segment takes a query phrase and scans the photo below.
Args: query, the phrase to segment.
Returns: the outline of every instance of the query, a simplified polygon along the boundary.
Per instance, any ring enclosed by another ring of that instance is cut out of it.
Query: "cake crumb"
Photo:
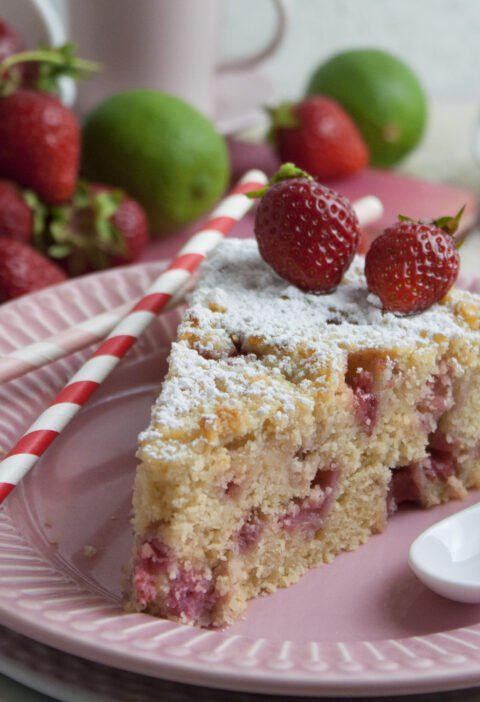
[[[478,306],[473,303],[473,302],[461,300],[455,304],[454,311],[457,316],[462,318],[469,326],[473,330],[479,330],[479,313]]]
[[[51,528],[52,526],[52,520],[49,518],[47,518],[44,522],[44,526],[48,528]]]
[[[94,557],[97,553],[97,548],[92,545],[88,544],[84,546],[83,552],[86,557],[90,558]]]

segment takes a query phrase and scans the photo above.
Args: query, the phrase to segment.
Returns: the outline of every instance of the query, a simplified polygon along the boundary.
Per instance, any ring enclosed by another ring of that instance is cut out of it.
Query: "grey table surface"
[[[70,655],[57,652],[14,633],[14,654],[11,671],[13,678],[0,674],[0,702],[81,702],[157,702],[185,702],[189,701],[234,702],[271,702],[282,699],[300,702],[310,700],[349,700],[360,702],[373,698],[367,695],[360,697],[324,697],[284,696],[276,694],[259,694],[216,689],[154,679],[114,670],[96,663],[91,663]],[[413,702],[473,702],[480,699],[480,687],[467,689],[396,696],[374,697],[379,702],[390,702],[406,700]],[[32,652],[40,659],[50,660],[54,674],[48,675],[48,665],[35,664],[30,668]],[[88,678],[88,685],[85,681],[79,686],[75,684],[78,674]],[[0,637],[11,636],[8,631],[0,627]],[[0,661],[1,667],[5,671],[5,662],[9,657],[4,655]],[[22,660],[21,649],[22,639],[25,647],[25,656]],[[18,679],[28,682],[28,686],[18,683]]]

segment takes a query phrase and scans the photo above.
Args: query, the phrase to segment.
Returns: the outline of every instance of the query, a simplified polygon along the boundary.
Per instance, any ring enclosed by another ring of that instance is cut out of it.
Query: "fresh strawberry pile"
[[[277,274],[305,292],[326,293],[338,286],[357,252],[360,236],[359,223],[352,205],[344,196],[317,182],[314,178],[291,163],[287,163],[271,178],[271,183],[261,190],[249,195],[260,199],[255,213],[255,233],[261,255]],[[463,209],[454,217],[446,217],[430,222],[418,222],[402,216],[399,222],[386,229],[372,244],[365,258],[365,274],[369,292],[379,298],[384,311],[404,315],[421,312],[442,299],[456,280],[459,270],[459,256],[453,235],[458,227]]]
[[[8,24],[0,20],[0,302],[64,280],[69,276],[132,262],[141,254],[149,238],[147,217],[142,207],[124,192],[102,185],[84,182],[79,179],[81,156],[81,129],[75,114],[59,100],[56,94],[59,78],[64,74],[78,79],[98,67],[91,62],[75,58],[72,44],[52,50],[25,51],[20,37]]]

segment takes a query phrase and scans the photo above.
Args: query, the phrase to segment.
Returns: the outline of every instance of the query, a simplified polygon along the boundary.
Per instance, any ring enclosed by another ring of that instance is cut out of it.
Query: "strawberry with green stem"
[[[261,198],[256,208],[254,229],[260,253],[264,259],[280,276],[306,292],[327,292],[337,287],[349,266],[358,247],[361,232],[358,219],[349,200],[335,191],[319,183],[311,176],[291,163],[285,163],[271,179],[271,183],[261,190],[250,193],[250,197]]]
[[[403,216],[374,240],[365,257],[365,274],[369,291],[380,299],[384,310],[403,315],[413,314],[425,310],[445,296],[454,283],[459,273],[460,260],[454,235],[464,211],[463,207],[456,216],[427,221],[418,221]]]
[[[80,58],[75,55],[76,45],[71,41],[59,47],[52,48],[42,45],[37,49],[17,52],[2,58],[0,65],[0,95],[7,95],[21,87],[26,87],[40,92],[59,93],[59,79],[63,77],[70,77],[75,80],[84,79],[101,70],[101,65],[96,62]],[[25,81],[22,71],[18,72],[15,70],[26,65],[29,67],[29,78]],[[36,70],[32,71],[35,65]]]
[[[350,116],[339,103],[330,98],[322,96],[311,96],[297,103],[284,103],[275,109],[269,110],[271,119],[270,139],[282,161],[292,162],[320,180],[352,175],[366,167],[369,160],[369,152],[362,135]]]
[[[98,184],[79,181],[75,194],[69,203],[50,209],[45,226],[36,232],[34,240],[35,247],[57,262],[72,276],[109,267],[127,264],[137,259],[144,249],[149,238],[148,220],[145,212],[140,205],[121,190]]]
[[[8,57],[0,65],[0,177],[15,181],[22,187],[33,190],[43,202],[49,205],[56,205],[69,201],[75,189],[79,170],[81,137],[80,126],[73,112],[59,101],[57,97],[46,92],[18,87],[22,77],[15,67],[38,61],[40,67],[36,84],[43,89],[57,87],[59,75],[69,75],[73,77],[83,77],[86,71],[98,69],[97,64],[73,57],[73,44],[57,49],[22,52]]]

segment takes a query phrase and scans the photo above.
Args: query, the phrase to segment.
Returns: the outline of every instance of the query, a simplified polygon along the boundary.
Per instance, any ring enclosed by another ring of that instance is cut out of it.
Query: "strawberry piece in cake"
[[[293,584],[309,569],[330,560],[339,552],[353,549],[386,527],[388,514],[407,501],[429,506],[464,496],[468,488],[480,485],[479,435],[480,425],[480,300],[474,295],[456,289],[420,314],[405,318],[372,305],[363,272],[363,259],[357,258],[335,291],[325,296],[304,292],[279,277],[261,258],[255,240],[226,240],[202,267],[202,274],[170,353],[168,375],[152,412],[151,423],[141,436],[133,502],[135,539],[128,608],[191,624],[219,627],[232,623],[254,596]]]

